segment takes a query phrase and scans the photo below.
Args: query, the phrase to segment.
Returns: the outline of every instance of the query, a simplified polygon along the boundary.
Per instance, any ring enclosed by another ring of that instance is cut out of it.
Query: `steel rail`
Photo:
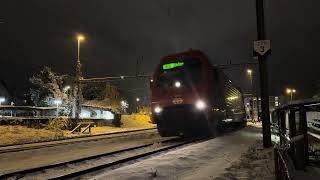
[[[61,167],[67,166],[71,164],[81,163],[81,162],[85,163],[99,158],[106,157],[114,155],[125,152],[127,152],[139,149],[148,147],[153,145],[156,143],[165,143],[173,141],[184,140],[180,137],[173,137],[173,138],[160,141],[158,141],[137,146],[115,151],[81,158],[74,160],[47,165],[42,166],[23,170],[12,172],[0,174],[0,179],[15,178],[21,178],[28,174],[39,172],[56,168]],[[91,167],[79,171],[63,174],[65,175],[58,175],[51,179],[62,179],[74,177],[81,175],[86,174],[89,172],[94,171],[108,167],[125,162],[143,157],[149,155],[159,152],[171,149],[188,143],[191,143],[191,140],[187,141],[183,141],[179,143],[169,146],[155,150],[147,152],[146,153],[133,156],[116,161],[109,163]],[[193,143],[196,140],[192,140]]]
[[[114,166],[125,163],[145,157],[156,154],[162,152],[170,150],[184,145],[189,144],[196,141],[197,140],[188,140],[190,141],[186,141],[182,142],[169,146],[161,148],[151,151],[145,153],[132,156],[122,159],[108,163],[96,166],[82,170],[75,172],[69,173],[64,175],[60,175],[56,177],[52,178],[48,178],[51,180],[66,179],[75,178],[81,176],[100,170]]]

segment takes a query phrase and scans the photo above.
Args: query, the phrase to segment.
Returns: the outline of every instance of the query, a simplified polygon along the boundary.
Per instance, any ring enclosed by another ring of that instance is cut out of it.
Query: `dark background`
[[[80,32],[86,36],[86,40],[81,44],[81,60],[83,64],[83,73],[85,77],[99,77],[117,75],[130,75],[136,73],[136,61],[143,56],[143,60],[139,67],[139,72],[150,74],[162,56],[169,54],[187,50],[191,48],[203,50],[210,58],[213,64],[225,64],[230,63],[253,62],[253,42],[256,37],[255,0],[125,0],[30,0],[0,0],[0,17],[5,23],[0,23],[0,79],[5,80],[10,88],[20,91],[27,87],[29,77],[45,65],[52,67],[55,72],[73,74],[76,56],[76,34]],[[300,98],[307,97],[314,95],[318,89],[319,82],[318,78],[320,38],[319,31],[320,26],[319,15],[320,0],[302,0],[265,0],[265,12],[267,32],[267,37],[272,40],[272,55],[268,58],[270,91],[271,96],[283,94],[286,87],[295,87]],[[244,69],[235,68],[226,70],[232,80],[247,92],[249,91],[249,81]],[[147,80],[129,81],[126,87],[138,96],[146,96],[147,86]],[[258,71],[254,69],[254,76]]]

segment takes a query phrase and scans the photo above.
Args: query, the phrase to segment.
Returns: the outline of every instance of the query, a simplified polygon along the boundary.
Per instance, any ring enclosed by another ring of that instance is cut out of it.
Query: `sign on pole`
[[[270,51],[271,51],[271,44],[270,40],[257,40],[259,41],[254,41],[254,52],[261,56],[263,56]]]

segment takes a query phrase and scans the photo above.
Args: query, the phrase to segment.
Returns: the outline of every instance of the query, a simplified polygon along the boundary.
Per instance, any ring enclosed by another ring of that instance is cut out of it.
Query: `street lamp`
[[[77,44],[78,44],[77,48],[78,46],[77,50],[78,48],[77,55],[78,53],[77,58],[79,64],[80,62],[80,42],[86,39],[85,38],[83,35],[78,35],[77,38]]]
[[[4,97],[0,97],[0,105],[5,102],[5,98]]]
[[[291,102],[293,98],[293,94],[296,93],[296,90],[291,88],[287,88],[286,91],[286,93],[290,95],[290,100]]]
[[[80,59],[80,42],[86,39],[85,38],[83,35],[78,35],[77,38],[77,57],[76,74],[76,81],[77,81],[75,89],[76,90],[75,93],[75,119],[78,120],[79,120],[81,108],[80,110],[80,100],[81,88],[80,81],[82,78],[81,66]]]
[[[246,71],[248,76],[249,76],[250,81],[250,85],[252,97],[251,100],[252,100],[251,115],[251,119],[253,122],[254,118],[254,111],[253,113],[254,107],[254,102],[253,91],[253,87],[252,72],[253,72],[252,69],[247,69]],[[257,99],[257,107],[258,105],[258,97]]]
[[[139,104],[140,98],[138,96],[136,99],[137,105],[136,110],[138,114],[139,111]]]
[[[252,86],[253,88],[252,84],[253,86],[252,77],[252,70],[251,69],[247,69],[247,73],[250,79],[251,90],[252,88],[253,90]]]

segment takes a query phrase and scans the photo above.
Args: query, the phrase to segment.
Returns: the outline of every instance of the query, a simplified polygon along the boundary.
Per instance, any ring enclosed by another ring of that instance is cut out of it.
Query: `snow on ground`
[[[249,147],[248,151],[241,155],[240,159],[232,164],[229,168],[226,168],[224,173],[216,179],[231,179],[235,178],[240,179],[270,179],[270,180],[275,178],[274,175],[273,147],[265,149],[264,149],[262,145],[262,141],[258,140],[256,143]]]
[[[49,130],[41,129],[28,128],[23,126],[6,126],[2,125],[1,127],[0,125],[0,145],[19,144],[33,142],[37,142],[47,140],[52,140],[60,138],[64,136],[62,132],[60,131],[53,131]]]
[[[76,134],[71,134],[71,131],[63,130],[65,131],[57,130],[48,130],[44,129],[26,128],[28,127],[18,125],[14,126],[0,125],[0,145],[8,145],[28,143],[36,142],[40,142],[54,140],[69,137],[87,136],[88,135]],[[98,134],[102,134],[132,130],[150,128],[157,127],[150,122],[150,117],[146,115],[135,114],[133,115],[124,115],[122,118],[122,123],[121,127],[104,126],[98,127],[93,127],[91,130],[91,134],[95,135]]]
[[[91,130],[92,134],[99,134],[108,133],[125,131],[141,129],[152,128],[156,127],[156,125],[151,123],[150,118],[150,116],[139,114],[134,114],[130,115],[122,115],[121,118],[121,123],[122,121],[121,127],[103,126],[97,127],[93,127]]]
[[[99,180],[106,179],[250,179],[254,178],[261,179],[272,179],[272,165],[273,160],[268,159],[270,155],[270,150],[260,150],[260,144],[256,142],[261,139],[261,128],[248,127],[231,133],[229,133],[211,140],[187,146],[158,155],[138,162],[133,164],[121,167],[117,169],[100,173],[90,178]],[[260,172],[252,172],[258,170]]]
[[[133,114],[131,115],[122,115],[121,121],[122,123],[121,127],[125,127],[124,128],[128,127],[133,128],[131,127],[148,128],[155,127],[155,124],[152,124],[151,121],[150,116],[141,114]]]

